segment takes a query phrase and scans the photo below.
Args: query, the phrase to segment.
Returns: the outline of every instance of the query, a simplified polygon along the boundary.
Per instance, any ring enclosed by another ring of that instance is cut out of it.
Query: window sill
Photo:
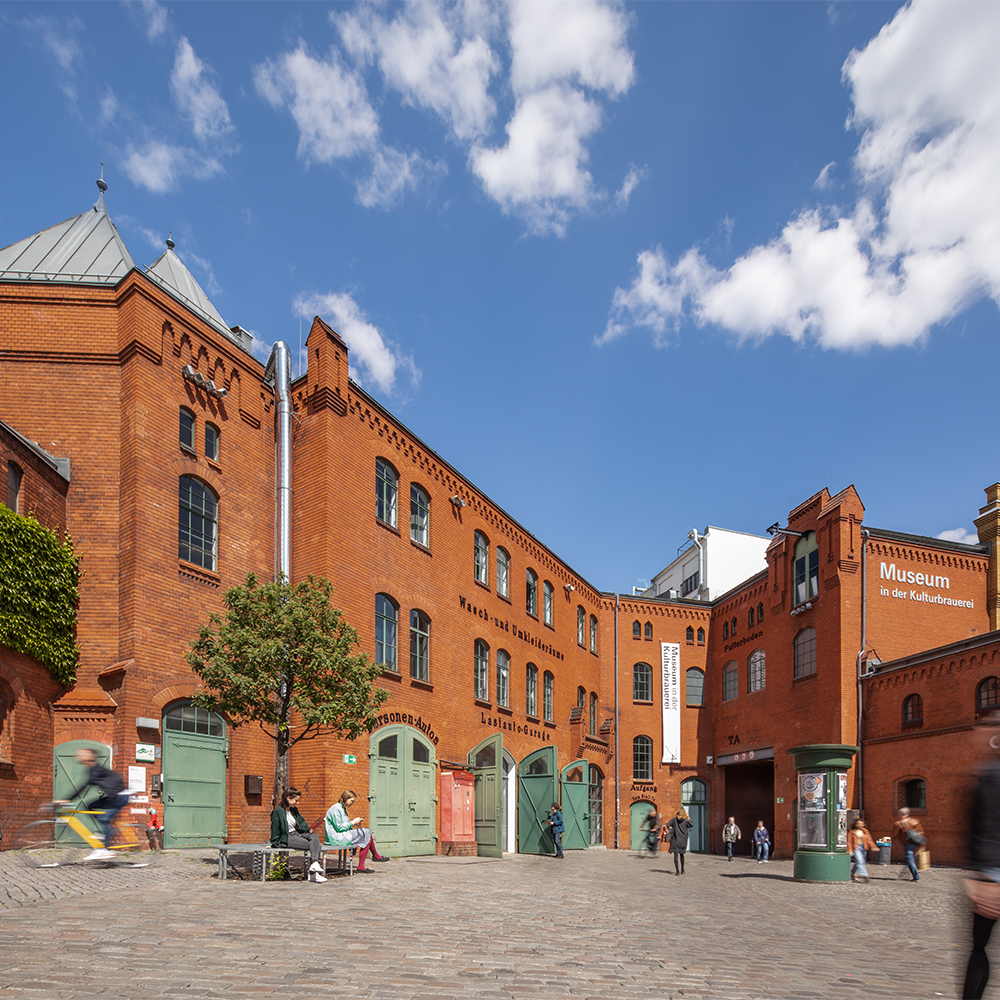
[[[815,672],[801,676],[793,678],[793,686],[804,682],[815,681],[818,673]]]
[[[220,463],[216,460],[206,458],[206,461],[210,468],[221,475],[222,469]]]
[[[191,457],[197,459],[197,454],[194,448],[186,445],[180,442],[179,447],[182,452]]]
[[[497,711],[502,714],[509,716],[513,716],[513,710],[507,706],[497,705]]]
[[[544,720],[543,725],[548,728],[555,729],[557,725],[551,720]]]
[[[594,657],[599,657],[599,654],[597,650],[591,649],[590,651],[591,655],[596,656]]]
[[[385,668],[380,676],[384,679],[391,680],[397,682],[401,682],[402,679],[400,674],[396,671],[389,668]]]
[[[416,678],[410,677],[410,687],[432,692],[434,688],[432,683]]]
[[[488,700],[474,698],[474,703],[478,706],[488,709],[492,710],[492,703]]]
[[[526,611],[526,614],[538,623],[539,619],[537,613],[529,611]]]
[[[538,724],[541,720],[537,715],[530,714],[526,714],[526,718],[528,722],[530,722],[534,724]]]
[[[633,703],[639,705],[646,705],[650,706],[654,704],[653,699],[633,699]]]
[[[905,721],[901,724],[904,731],[909,730],[923,728],[923,718],[918,720]]]
[[[221,577],[218,573],[208,570],[180,558],[178,565],[180,575],[216,587],[221,586]]]
[[[550,622],[543,622],[544,627],[554,632],[555,630],[554,625]]]
[[[491,592],[491,589],[488,584],[484,583],[478,579],[474,579],[474,585],[488,592]]]
[[[496,595],[499,599],[510,605],[512,604],[509,595],[497,592]]]
[[[429,557],[432,554],[428,546],[426,546],[421,543],[416,541],[411,538],[411,546]]]
[[[686,704],[685,707],[690,708],[701,710],[707,706],[703,703],[696,704]]]
[[[398,528],[376,517],[376,524],[391,533],[398,537],[402,537]]]

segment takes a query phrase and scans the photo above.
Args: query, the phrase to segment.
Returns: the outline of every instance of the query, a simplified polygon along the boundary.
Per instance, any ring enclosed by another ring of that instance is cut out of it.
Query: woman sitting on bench
[[[311,831],[309,825],[300,815],[298,805],[301,795],[299,789],[289,788],[283,793],[280,805],[271,812],[270,847],[310,851],[311,863],[307,872],[307,880],[313,882],[326,882],[326,878],[322,873],[323,866],[319,860],[320,844],[320,834]]]
[[[381,862],[390,860],[379,854],[371,830],[360,826],[363,819],[359,816],[349,820],[347,810],[351,808],[357,797],[353,790],[348,789],[343,792],[338,802],[332,806],[325,817],[326,844],[344,848],[360,848],[358,859],[358,872],[369,873],[373,870],[366,867],[366,861],[370,849],[373,861]]]

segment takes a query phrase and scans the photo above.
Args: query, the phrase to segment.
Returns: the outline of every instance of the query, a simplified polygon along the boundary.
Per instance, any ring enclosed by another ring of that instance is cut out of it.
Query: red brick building
[[[292,383],[290,577],[326,576],[368,655],[386,665],[380,684],[391,693],[375,731],[355,744],[323,737],[292,749],[290,777],[304,791],[303,812],[315,819],[348,786],[369,799],[369,823],[392,854],[433,853],[440,850],[548,850],[543,817],[553,799],[564,802],[567,848],[635,843],[639,820],[652,806],[669,815],[683,803],[696,819],[692,848],[718,851],[726,814],[736,814],[746,833],[762,817],[785,856],[794,848],[795,780],[788,749],[807,743],[857,742],[859,669],[868,671],[860,739],[874,741],[851,773],[851,803],[878,818],[919,775],[925,779],[929,821],[940,785],[915,762],[889,759],[898,684],[916,685],[915,674],[889,664],[944,644],[990,643],[990,602],[996,603],[996,569],[989,545],[971,546],[868,528],[855,488],[817,494],[791,512],[767,552],[767,569],[710,603],[673,598],[646,599],[600,592],[348,378],[348,348],[319,317],[309,331],[307,372]],[[281,559],[275,454],[276,384],[240,328],[227,325],[169,245],[149,268],[137,268],[104,208],[103,192],[93,210],[0,250],[0,373],[19,391],[5,395],[0,418],[73,464],[62,517],[84,561],[78,627],[80,667],[77,685],[42,698],[43,725],[14,731],[13,753],[52,765],[46,798],[69,779],[66,763],[81,740],[98,748],[155,804],[162,774],[167,843],[262,839],[268,830],[273,744],[250,728],[235,729],[188,703],[196,687],[184,653],[224,591],[251,572],[270,577]],[[470,822],[441,814],[440,799],[454,800],[465,770],[475,775]],[[23,711],[15,690],[32,668],[0,650],[0,673],[16,713]]]

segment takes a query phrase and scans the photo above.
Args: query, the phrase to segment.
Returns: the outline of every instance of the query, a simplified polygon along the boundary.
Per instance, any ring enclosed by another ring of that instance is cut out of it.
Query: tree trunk
[[[286,732],[282,732],[280,726],[276,735],[276,752],[274,772],[274,808],[280,803],[282,795],[288,786],[288,742]]]

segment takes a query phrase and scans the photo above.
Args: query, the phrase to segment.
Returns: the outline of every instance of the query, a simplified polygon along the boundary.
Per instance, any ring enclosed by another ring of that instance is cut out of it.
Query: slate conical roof
[[[65,282],[92,285],[114,285],[136,266],[106,209],[103,193],[107,186],[99,181],[100,195],[92,209],[17,242],[0,250],[0,280]]]

